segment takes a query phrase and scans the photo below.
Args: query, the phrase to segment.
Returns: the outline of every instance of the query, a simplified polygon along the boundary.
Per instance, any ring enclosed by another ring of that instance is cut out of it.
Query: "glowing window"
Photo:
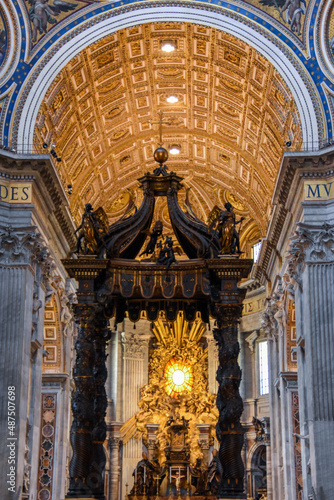
[[[259,343],[259,366],[260,388],[260,395],[269,394],[269,377],[268,354],[268,342],[264,341]]]
[[[183,361],[178,361],[173,357],[167,364],[164,371],[164,375],[166,379],[166,391],[172,398],[177,398],[179,394],[186,392],[190,392],[192,388],[193,382],[193,374],[192,367]]]
[[[255,263],[258,261],[259,253],[260,255],[261,246],[261,242],[260,240],[257,244],[253,245],[252,250],[254,264]]]

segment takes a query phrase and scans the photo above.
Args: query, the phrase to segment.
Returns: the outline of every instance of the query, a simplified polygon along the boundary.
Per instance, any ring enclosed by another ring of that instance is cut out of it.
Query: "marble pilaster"
[[[108,441],[109,454],[110,458],[110,465],[111,463],[109,482],[109,491],[108,500],[119,500],[120,490],[120,476],[121,472],[120,459],[120,450],[122,442],[120,435],[120,429],[121,425],[116,423],[110,424],[110,433]]]
[[[140,399],[140,388],[148,382],[148,342],[151,335],[149,332],[149,323],[145,320],[141,320],[136,323],[136,330],[132,329],[130,322],[125,321],[125,331],[121,333],[123,356],[122,378],[123,384],[121,388],[122,392],[122,421],[125,422],[138,412],[138,403]],[[138,461],[142,458],[143,446],[142,439],[131,438],[123,447],[122,475],[121,488],[121,497],[124,498],[125,492],[125,484],[128,483],[130,492],[133,485],[133,478],[132,474]]]
[[[50,258],[40,234],[30,225],[22,227],[0,226],[0,314],[2,326],[1,331],[1,392],[3,396],[0,410],[1,432],[1,445],[5,448],[13,437],[13,453],[15,454],[14,475],[13,485],[2,482],[0,486],[0,498],[13,498],[12,493],[20,494],[29,493],[30,488],[36,489],[37,473],[37,464],[33,462],[33,457],[38,455],[41,388],[41,378],[44,306],[45,300],[45,279],[50,270]],[[8,387],[14,388],[15,402],[14,414],[9,415],[15,420],[15,426],[10,429],[7,424],[8,408]],[[9,473],[8,455],[3,453],[0,458],[1,469]],[[16,211],[11,208],[11,215],[16,219]],[[28,222],[29,216],[25,212],[25,221]],[[11,492],[8,487],[15,488]]]
[[[270,425],[271,429],[270,461],[272,466],[271,485],[268,484],[268,498],[271,500],[280,500],[283,491],[282,470],[282,456],[281,443],[280,406],[280,398],[279,387],[277,387],[277,378],[280,370],[279,363],[278,338],[278,324],[275,315],[278,309],[276,303],[271,299],[267,299],[266,308],[262,317],[262,328],[268,341],[269,384]],[[268,456],[267,458],[267,467],[268,465]]]
[[[313,204],[313,219],[311,215],[309,204],[305,203],[306,222],[298,224],[295,235],[291,239],[289,258],[289,269],[291,277],[295,284],[296,317],[298,336],[298,375],[303,386],[299,385],[300,403],[300,427],[304,443],[302,450],[304,494],[305,498],[315,492],[318,498],[332,498],[334,494],[334,484],[331,469],[328,465],[331,461],[332,445],[334,438],[334,329],[334,227],[332,218],[328,219],[330,223],[318,224],[319,204]],[[307,450],[307,440],[309,440],[309,460]]]

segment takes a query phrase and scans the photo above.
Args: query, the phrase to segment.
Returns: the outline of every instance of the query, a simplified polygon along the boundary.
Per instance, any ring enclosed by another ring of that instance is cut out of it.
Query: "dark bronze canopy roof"
[[[183,187],[181,183],[182,178],[172,172],[166,175],[160,176],[148,173],[139,179],[140,185],[144,192],[143,202],[138,210],[132,215],[127,218],[119,220],[110,227],[108,233],[103,239],[103,244],[99,252],[100,257],[128,259],[135,259],[139,253],[144,243],[153,218],[156,197],[163,196],[167,198],[169,214],[175,235],[182,249],[189,259],[208,258],[216,258],[220,249],[220,242],[215,233],[210,233],[207,226],[201,220],[182,211],[178,202],[178,191]]]

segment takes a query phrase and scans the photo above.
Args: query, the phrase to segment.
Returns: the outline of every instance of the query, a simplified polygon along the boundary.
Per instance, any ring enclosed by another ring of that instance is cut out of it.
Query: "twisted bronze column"
[[[241,371],[237,360],[239,352],[238,333],[238,323],[241,316],[242,305],[217,305],[215,309],[217,328],[213,328],[213,334],[218,346],[219,364],[216,377],[219,384],[217,399],[217,407],[219,411],[219,417],[216,429],[217,438],[220,444],[219,457],[222,467],[222,478],[218,490],[217,498],[246,498],[244,494],[244,466],[241,456],[241,452],[244,440],[244,430],[240,422],[240,418],[243,410],[243,402],[239,392],[241,377]]]
[[[103,444],[105,442],[107,429],[105,419],[107,407],[107,397],[105,387],[105,383],[107,379],[107,370],[105,361],[107,357],[106,352],[106,342],[111,339],[111,331],[107,328],[108,320],[102,318],[95,323],[95,337],[94,341],[95,353],[94,376],[95,388],[94,408],[95,416],[94,427],[92,433],[92,460],[90,476],[90,485],[95,498],[104,498],[104,474],[106,461],[106,457]]]
[[[104,316],[101,306],[93,305],[81,305],[76,307],[76,318],[79,324],[77,340],[75,346],[77,354],[73,375],[76,387],[72,400],[72,408],[73,420],[71,428],[71,442],[73,453],[69,468],[70,476],[69,490],[67,494],[67,498],[80,498],[84,497],[104,499],[104,473],[106,459],[103,444],[106,438],[106,426],[105,419],[107,404],[105,385],[107,377],[107,371],[105,363],[106,357],[105,349],[106,343],[110,338],[110,332],[107,327],[108,321]]]
[[[73,419],[71,427],[71,431],[70,440],[73,451],[73,455],[69,466],[70,478],[69,490],[66,496],[74,498],[90,495],[91,491],[87,483],[87,479],[90,473],[92,456],[91,436],[95,421],[94,408],[95,387],[94,386],[94,363],[95,359],[94,338],[94,327],[93,323],[95,315],[95,309],[91,306],[80,305],[75,308],[76,319],[79,325],[78,330],[78,336],[75,345],[76,355],[76,359],[73,371],[73,376],[75,383],[75,390],[72,399],[72,411]]]

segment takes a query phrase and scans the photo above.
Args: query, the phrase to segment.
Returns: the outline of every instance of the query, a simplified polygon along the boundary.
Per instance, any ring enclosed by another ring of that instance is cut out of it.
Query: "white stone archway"
[[[258,25],[249,21],[247,25],[240,20],[228,16],[227,14],[188,6],[173,6],[155,7],[135,7],[129,12],[116,13],[112,16],[102,20],[93,25],[88,25],[64,43],[61,39],[53,47],[52,56],[47,54],[32,68],[31,77],[32,84],[27,83],[28,87],[20,97],[22,105],[18,104],[16,109],[20,116],[17,126],[17,135],[21,144],[26,145],[25,149],[32,147],[34,130],[37,114],[43,98],[54,79],[66,64],[82,50],[107,35],[122,29],[140,24],[165,21],[184,22],[200,24],[215,28],[236,36],[256,49],[266,58],[270,61],[285,81],[295,100],[300,115],[304,145],[317,144],[319,139],[318,120],[319,113],[315,108],[311,93],[315,93],[316,99],[320,99],[306,72],[292,51],[287,48],[283,51],[279,46],[282,42],[269,39],[262,34]],[[291,61],[296,60],[295,66]]]

